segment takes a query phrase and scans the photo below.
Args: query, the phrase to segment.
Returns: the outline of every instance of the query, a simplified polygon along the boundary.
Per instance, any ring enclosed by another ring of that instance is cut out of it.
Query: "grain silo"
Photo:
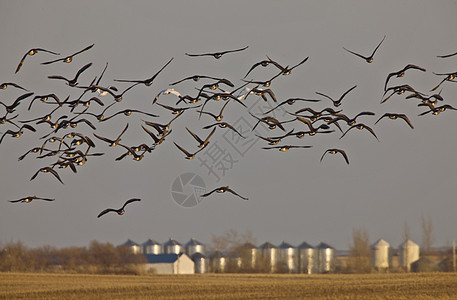
[[[280,272],[293,273],[297,273],[298,267],[298,253],[297,249],[288,243],[287,243],[283,241],[278,247],[279,253],[279,265],[278,267]]]
[[[201,274],[208,273],[208,261],[206,256],[201,253],[197,252],[191,256],[191,258],[194,262],[195,272],[197,274]]]
[[[258,258],[257,251],[257,247],[251,243],[245,243],[245,244],[241,246],[238,250],[238,254],[241,260],[241,268],[246,271],[249,270],[253,270],[256,266],[256,262]]]
[[[327,244],[322,242],[317,246],[316,247],[318,255],[318,273],[328,273],[333,272],[335,268],[335,264],[334,257],[335,249]]]
[[[164,253],[167,254],[179,254],[183,252],[184,252],[183,246],[178,242],[171,238],[163,245]]]
[[[420,250],[419,245],[410,240],[406,240],[406,241],[402,243],[399,247],[400,257],[399,256],[400,262],[400,266],[404,268],[405,268],[405,270],[409,272],[411,268],[411,264],[419,259]]]
[[[372,253],[372,265],[375,270],[383,272],[389,270],[392,260],[391,262],[392,257],[391,254],[391,248],[389,243],[382,239],[378,239],[371,247]]]
[[[191,257],[193,254],[198,253],[205,254],[205,248],[204,244],[200,243],[200,242],[193,238],[192,237],[185,245],[185,251],[187,255]]]
[[[266,272],[272,272],[270,273],[276,272],[276,267],[278,259],[278,251],[277,247],[269,242],[265,242],[265,243],[259,246],[260,256],[260,267],[264,269],[265,269]]]
[[[218,273],[225,273],[227,268],[227,257],[223,252],[219,251],[215,251],[211,256],[210,260],[211,262],[211,272]]]
[[[298,246],[298,271],[299,273],[308,274],[313,274],[317,272],[317,252],[315,248],[309,244],[305,242],[304,242]]]
[[[134,254],[139,254],[143,253],[143,247],[140,245],[136,243],[129,239],[123,244],[119,246],[124,247],[128,247],[130,251]]]
[[[149,239],[144,243],[142,244],[143,248],[143,253],[146,254],[153,254],[157,255],[159,254],[163,254],[163,248],[161,244],[156,241],[152,240],[153,239]]]

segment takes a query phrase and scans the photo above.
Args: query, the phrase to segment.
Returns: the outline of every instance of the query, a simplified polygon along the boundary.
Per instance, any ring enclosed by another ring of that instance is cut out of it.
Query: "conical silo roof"
[[[305,242],[304,242],[297,247],[300,249],[314,249],[314,247],[309,244]]]
[[[150,246],[159,245],[161,244],[156,241],[151,239],[148,239],[147,241],[143,243],[143,246]]]
[[[408,239],[409,240],[407,240],[400,244],[399,248],[402,249],[402,248],[411,247],[420,247],[416,243]]]
[[[284,241],[278,246],[278,248],[283,249],[295,248],[292,246],[292,245]]]
[[[125,243],[120,246],[138,246],[140,245],[135,242],[129,239],[125,242]]]
[[[390,247],[390,244],[383,239],[381,238],[382,239],[378,239],[374,244],[373,242],[372,248],[383,247],[388,247],[386,248]]]
[[[334,248],[327,244],[323,242],[320,243],[320,244],[315,247],[318,249],[334,249]]]
[[[265,242],[265,243],[259,246],[259,249],[269,249],[276,248],[278,247],[273,244],[269,242]]]
[[[166,246],[177,246],[175,245],[183,246],[180,243],[175,240],[171,238],[163,245]]]
[[[203,244],[195,239],[193,238],[191,238],[186,244],[185,246],[187,247],[188,246],[202,246]]]

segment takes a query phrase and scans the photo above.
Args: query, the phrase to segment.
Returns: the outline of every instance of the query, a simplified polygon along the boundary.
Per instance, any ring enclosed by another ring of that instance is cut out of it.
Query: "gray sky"
[[[453,32],[457,1],[412,1],[164,1],[160,3],[139,1],[4,1],[0,14],[1,57],[0,82],[15,82],[36,94],[56,93],[60,97],[79,97],[80,91],[66,86],[63,81],[47,79],[49,75],[73,76],[78,69],[91,61],[94,65],[79,77],[81,84],[87,85],[109,63],[102,85],[114,84],[113,79],[141,79],[150,77],[170,59],[175,58],[149,88],[143,85],[133,88],[107,115],[129,107],[161,115],[147,120],[166,123],[173,117],[169,112],[151,103],[153,98],[170,83],[195,74],[228,78],[238,87],[250,66],[268,57],[290,67],[309,55],[309,60],[287,76],[276,78],[271,87],[279,101],[294,97],[323,99],[318,103],[298,103],[285,109],[293,111],[306,106],[318,109],[332,106],[330,101],[314,93],[321,92],[336,98],[353,86],[358,86],[342,100],[343,113],[352,116],[362,111],[372,111],[377,115],[361,117],[360,121],[373,128],[380,142],[366,131],[351,130],[342,140],[339,133],[284,139],[285,144],[312,145],[312,149],[293,149],[285,153],[261,149],[265,144],[249,132],[250,149],[237,145],[239,152],[228,142],[237,140],[218,127],[210,143],[219,145],[234,162],[224,174],[217,170],[219,179],[200,163],[206,156],[202,150],[193,161],[186,160],[173,141],[191,151],[197,150],[195,140],[185,131],[185,126],[202,136],[210,132],[201,128],[215,121],[188,110],[172,124],[172,132],[165,142],[139,162],[128,159],[114,161],[124,150],[110,147],[93,136],[91,129],[82,124],[76,130],[91,137],[98,146],[90,152],[105,152],[103,157],[92,157],[74,175],[70,170],[57,169],[65,185],[61,184],[50,174],[39,174],[35,180],[28,181],[38,169],[53,163],[55,159],[37,159],[31,154],[22,161],[16,159],[28,150],[44,143],[38,138],[51,130],[45,125],[36,125],[37,133],[26,131],[19,140],[6,136],[0,146],[1,175],[0,242],[21,241],[27,245],[84,246],[94,239],[118,245],[128,239],[141,243],[151,238],[163,243],[171,237],[183,243],[192,237],[209,244],[212,234],[219,235],[232,228],[242,233],[250,229],[260,245],[267,240],[277,245],[284,240],[296,246],[305,240],[314,246],[323,241],[339,249],[349,248],[353,227],[366,229],[372,242],[382,237],[396,248],[401,242],[405,222],[411,229],[411,238],[419,244],[421,239],[420,216],[430,216],[434,226],[435,246],[447,245],[456,238],[455,203],[457,172],[455,128],[457,113],[452,111],[418,117],[425,109],[417,106],[418,101],[397,95],[380,105],[386,75],[412,63],[427,69],[426,73],[410,69],[403,78],[391,78],[389,86],[407,84],[426,95],[443,78],[432,73],[456,72],[457,56],[441,60],[435,56],[457,52],[457,40]],[[250,201],[244,201],[229,194],[212,195],[192,208],[181,207],[172,199],[171,185],[179,175],[190,172],[199,175],[209,190],[227,184]],[[100,136],[115,137],[129,121],[129,128],[122,140],[130,145],[151,141],[141,128],[143,116],[133,115],[129,118],[120,115],[102,124],[91,118]],[[28,57],[18,74],[13,74],[22,56],[31,48],[39,47],[69,55],[93,43],[92,49],[75,57],[71,64],[39,65],[57,57],[43,53]],[[240,104],[229,103],[222,121],[254,124],[254,120]],[[18,121],[43,116],[53,107],[37,101],[29,112],[26,99],[18,108]],[[130,204],[124,216],[109,215],[96,219],[97,213],[108,207],[120,207],[125,199],[140,197],[142,202]],[[385,119],[373,125],[384,112],[406,113],[416,128],[411,130],[404,122]],[[185,53],[204,53],[246,47],[244,52],[226,54],[219,60],[209,57],[188,57]],[[34,194],[57,199],[52,203],[38,201],[28,204],[14,204],[7,202]],[[455,105],[457,85],[445,81],[441,94],[448,104]],[[385,39],[371,64],[345,51],[343,47],[364,54],[370,54],[385,35]],[[272,67],[258,67],[247,79],[265,80],[276,74]],[[173,87],[183,94],[195,95],[202,82],[189,81]],[[328,155],[320,162],[320,157],[327,148],[342,148],[348,153],[350,164],[346,165],[341,157]],[[22,92],[12,87],[0,92],[0,101],[11,104]],[[255,112],[267,104],[252,94],[244,101]],[[257,132],[266,136],[283,135],[279,129],[269,132],[260,126]],[[158,98],[162,104],[174,105],[176,97],[169,95]],[[222,104],[210,102],[205,109],[216,113]],[[286,129],[306,130],[301,124],[291,123]],[[291,118],[278,112],[277,117],[284,121]],[[0,133],[13,128],[1,124]],[[99,112],[100,108],[94,103],[89,110]],[[113,98],[106,96],[102,100],[109,105]],[[115,83],[121,91],[129,85]]]

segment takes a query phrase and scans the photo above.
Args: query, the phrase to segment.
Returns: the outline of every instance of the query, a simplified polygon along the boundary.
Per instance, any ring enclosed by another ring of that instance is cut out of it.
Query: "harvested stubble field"
[[[389,274],[327,275],[276,275],[254,274],[215,274],[193,275],[147,275],[141,276],[103,275],[14,273],[0,273],[0,299],[157,299],[457,299],[457,273]]]

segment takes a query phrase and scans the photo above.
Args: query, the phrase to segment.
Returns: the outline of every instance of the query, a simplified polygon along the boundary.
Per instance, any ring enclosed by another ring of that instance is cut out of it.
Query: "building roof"
[[[156,241],[151,239],[149,239],[141,245],[146,246],[159,245],[161,244]]]
[[[145,256],[148,264],[149,263],[174,263],[177,259],[183,255],[183,253],[179,253],[181,254],[146,254]]]
[[[125,242],[125,243],[120,246],[140,246],[140,245],[133,241],[129,239]]]

